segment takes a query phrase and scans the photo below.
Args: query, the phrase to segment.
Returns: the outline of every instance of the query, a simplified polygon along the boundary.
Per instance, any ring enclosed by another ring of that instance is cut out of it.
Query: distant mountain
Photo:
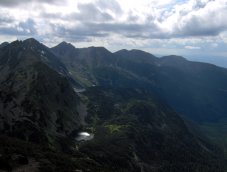
[[[70,50],[70,54],[68,51],[60,53],[58,50],[61,45],[59,45],[51,49],[66,66],[68,70],[72,73],[73,78],[86,87],[93,85],[101,85],[118,87],[139,88],[144,88],[156,92],[158,96],[160,96],[182,115],[197,122],[211,122],[226,118],[227,110],[225,103],[227,100],[226,92],[227,88],[227,69],[206,63],[188,61],[184,58],[179,56],[166,56],[159,59],[151,54],[138,50],[123,50],[113,53],[99,47],[82,48],[84,49],[75,48]]]
[[[135,62],[144,63],[153,64],[159,59],[153,55],[149,53],[139,50],[132,49],[134,50],[121,50],[114,53],[117,57],[126,58],[124,59],[130,60]],[[138,58],[139,57],[141,58]]]
[[[110,63],[111,59],[113,59],[113,55],[106,49],[102,47],[93,47],[78,49],[69,44],[63,42],[56,46],[51,49],[53,53],[59,57],[60,61],[62,61],[66,66],[71,75],[80,85],[85,86],[91,86],[96,84],[97,82],[92,70],[93,70],[94,66],[102,66],[106,64],[106,63]]]

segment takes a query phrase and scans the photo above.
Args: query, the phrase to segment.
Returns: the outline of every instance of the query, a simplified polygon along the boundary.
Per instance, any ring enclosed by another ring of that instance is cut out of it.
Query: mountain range
[[[149,53],[138,50],[121,50],[113,53],[102,47],[76,48],[69,43],[63,42],[51,49],[31,38],[23,41],[15,41],[11,43],[4,43],[0,45],[0,136],[1,140],[0,147],[0,171],[16,171],[20,170],[35,171],[97,171],[108,172],[113,171],[130,172],[199,171],[203,172],[224,171],[226,162],[222,148],[212,142],[200,131],[186,121],[193,121],[197,125],[209,122],[215,122],[226,118],[227,110],[225,103],[227,99],[227,70],[207,63],[191,62],[180,56],[169,56],[158,58]],[[86,132],[91,137],[87,140],[80,141],[76,139],[81,132]]]
[[[227,69],[206,63],[196,62],[189,61],[182,57],[173,55],[160,58],[158,58],[149,53],[138,50],[122,50],[112,53],[102,47],[76,48],[64,42],[50,49],[67,68],[73,78],[79,82],[83,87],[95,85],[101,85],[118,87],[137,88],[137,87],[145,89],[151,90],[159,96],[170,105],[179,113],[183,115],[187,118],[197,122],[211,122],[220,120],[226,117],[227,112],[227,108],[225,104],[227,100]]]

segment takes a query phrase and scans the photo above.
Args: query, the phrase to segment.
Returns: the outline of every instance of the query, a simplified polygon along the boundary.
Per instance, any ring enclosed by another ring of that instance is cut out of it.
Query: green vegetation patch
[[[204,123],[200,125],[201,128],[205,135],[212,141],[216,144],[217,144],[222,147],[223,147],[225,152],[227,158],[227,155],[227,123],[227,119],[223,119],[216,122],[211,123]]]
[[[108,124],[104,126],[104,127],[108,129],[108,130],[111,134],[114,133],[120,132],[122,129],[127,127],[127,125],[123,125],[113,124]]]

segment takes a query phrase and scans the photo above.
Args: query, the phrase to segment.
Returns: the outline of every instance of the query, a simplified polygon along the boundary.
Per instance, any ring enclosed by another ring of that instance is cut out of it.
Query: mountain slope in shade
[[[33,169],[29,171],[46,171],[50,172],[73,171],[132,172],[197,171],[205,172],[224,171],[225,163],[220,149],[212,145],[206,140],[191,133],[183,121],[175,111],[156,97],[158,92],[156,74],[157,70],[154,66],[160,66],[159,60],[150,54],[135,50],[128,52],[136,55],[127,57],[119,52],[118,56],[101,47],[93,47],[82,49],[78,49],[67,43],[61,43],[58,53],[62,53],[62,57],[57,57],[46,47],[33,39],[22,41],[16,41],[0,49],[0,144],[0,170],[11,171],[18,171],[24,168]],[[74,78],[75,82],[84,85],[86,89],[75,93],[74,86],[68,77]],[[77,137],[82,132],[89,132],[92,137],[83,141],[77,141]],[[140,61],[137,55],[145,56]],[[65,65],[60,60],[64,61]]]
[[[87,154],[98,162],[104,170],[117,171],[167,171],[195,171],[199,169],[202,171],[222,171],[221,162],[215,154],[217,153],[214,147],[204,140],[200,139],[189,132],[182,119],[169,107],[153,97],[153,94],[148,91],[136,89],[105,87],[94,87],[89,89],[83,93],[87,96],[89,101],[87,121],[89,130],[95,131],[95,136],[93,140],[83,143],[79,147],[80,151]]]
[[[73,90],[67,79],[53,69],[59,70],[64,69],[64,65],[58,65],[58,61],[54,59],[56,57],[51,53],[49,52],[47,48],[33,39],[29,39],[22,42],[16,41],[6,46],[0,50],[0,114],[1,118],[0,127],[1,132],[9,135],[13,135],[31,141],[48,143],[47,139],[55,139],[56,136],[66,136],[81,127],[81,119],[76,107],[80,104],[80,100]]]
[[[185,172],[190,171],[212,172],[217,171],[224,172],[224,166],[225,162],[222,158],[221,154],[218,149],[204,140],[197,137],[190,132],[185,125],[182,119],[169,107],[153,97],[152,93],[146,90],[99,87],[91,87],[80,95],[86,100],[88,113],[85,120],[86,124],[81,131],[86,131],[94,136],[92,140],[78,142],[78,141],[66,139],[61,140],[65,146],[65,150],[61,151],[47,147],[43,148],[42,145],[33,144],[12,138],[0,136],[3,141],[0,144],[0,169],[21,168],[21,164],[26,167],[36,164],[34,168],[40,171],[70,171],[83,171],[87,172],[92,171],[115,172],[119,172],[123,171],[128,172],[148,172],[152,171],[157,172],[171,171],[176,172],[181,171]],[[23,161],[19,163],[13,159],[15,155],[21,158],[28,159],[29,163],[24,165]],[[3,167],[2,162],[6,162]],[[8,150],[6,155],[5,150]]]
[[[93,72],[94,67],[97,66],[102,66],[106,64],[109,64],[109,62],[114,63],[113,55],[108,50],[103,47],[95,47],[83,48],[79,49],[72,46],[64,42],[56,46],[51,49],[52,52],[59,57],[60,61],[64,63],[66,66],[72,77],[83,86],[89,86],[96,85],[97,81],[95,76]]]
[[[0,44],[0,48],[2,48],[9,44],[8,42],[4,42]]]
[[[71,72],[76,80],[79,79],[81,84],[85,86],[91,86],[92,84],[118,87],[141,88],[151,89],[159,95],[181,114],[187,116],[185,117],[198,122],[211,122],[219,120],[226,117],[227,111],[225,104],[227,100],[226,92],[227,88],[227,70],[210,64],[198,62],[191,62],[180,56],[169,56],[158,58],[148,53],[137,50],[123,50],[113,53],[104,50],[104,48],[87,48],[80,49],[71,47],[70,53],[66,52],[59,53],[58,49],[62,46],[60,45],[51,49],[66,66]]]

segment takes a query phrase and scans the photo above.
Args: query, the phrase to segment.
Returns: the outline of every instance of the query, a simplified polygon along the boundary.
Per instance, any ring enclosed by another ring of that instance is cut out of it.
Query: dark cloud
[[[86,3],[88,4],[78,4],[78,7],[79,13],[74,13],[71,17],[74,19],[82,21],[80,22],[89,21],[97,21],[95,22],[102,21],[108,21],[113,20],[113,17],[109,14],[106,12],[102,12],[95,4],[91,3]]]
[[[14,18],[13,17],[0,15],[0,25],[6,24],[10,23],[14,21]]]
[[[177,34],[175,34],[181,37],[196,36],[196,37],[205,36],[216,36],[220,34],[221,32],[226,30],[227,28],[223,26],[217,26],[209,27],[193,24],[191,25],[187,24],[188,27],[184,27],[182,31],[181,31]]]
[[[63,25],[56,24],[52,24],[51,26],[53,30],[55,36],[62,38],[75,38],[75,40],[86,41],[90,40],[90,37],[104,37],[108,36],[108,33],[106,33],[99,31],[95,31],[88,27],[82,24],[76,27],[70,28],[68,28]]]
[[[82,23],[87,22],[100,22],[113,21],[114,19],[112,15],[113,14],[117,15],[121,15],[123,12],[120,6],[117,1],[113,0],[104,0],[106,1],[100,0],[98,0],[93,2],[87,3],[81,3],[77,4],[77,6],[78,12],[74,12],[70,14],[65,15],[59,12],[51,13],[47,12],[49,11],[41,10],[40,12],[40,16],[46,19],[46,18],[55,19],[61,19],[65,21],[78,21]],[[112,14],[110,14],[110,11],[112,11]]]
[[[79,11],[80,12],[74,12],[70,14],[65,15],[59,12],[51,13],[47,12],[49,11],[42,10],[40,13],[40,17],[44,18],[45,19],[52,19],[52,20],[56,19],[60,19],[64,21],[69,21],[73,22],[77,21],[81,23],[92,21],[95,22],[102,22],[109,21],[113,20],[113,17],[108,13],[104,11],[101,11],[99,7],[96,5],[92,3],[88,3],[84,4],[78,4],[77,7]]]
[[[101,31],[108,32],[120,33],[129,32],[142,32],[144,30],[144,26],[143,25],[135,24],[119,23],[119,24],[103,23],[99,24],[91,23],[87,23],[86,26],[88,29],[89,27],[91,31],[93,30],[97,32]]]
[[[9,24],[15,21],[15,20],[14,16],[10,15],[7,11],[0,10],[0,26],[4,26]]]
[[[113,33],[119,34],[125,37],[132,38],[141,38],[145,39],[152,38],[150,39],[157,38],[164,38],[158,28],[153,24],[145,25],[147,24],[141,25],[143,24],[134,24],[120,23],[116,24],[106,23],[94,23],[88,22],[90,23],[82,23],[72,28],[68,28],[64,25],[54,24],[51,27],[53,28],[53,32],[56,36],[61,37],[69,37],[74,38],[77,40],[81,40],[85,41],[89,40],[89,38],[93,37],[97,37],[102,38],[107,37]]]
[[[200,0],[196,0],[198,1],[195,1],[194,8],[196,10],[206,7],[206,6],[209,2],[216,1],[214,0],[209,0],[206,2]]]
[[[134,23],[138,21],[140,20],[138,19],[140,19],[138,15],[134,14],[131,10],[128,14],[127,20],[132,23]]]
[[[177,30],[176,35],[184,37],[191,36],[216,36],[227,29],[227,23],[222,21],[221,17],[219,15],[221,14],[214,13],[210,13],[205,16],[193,15],[192,15],[183,26]]]
[[[104,0],[99,0],[95,3],[100,9],[104,10],[108,10],[107,9],[112,11],[116,14],[122,14],[123,12],[121,7],[117,1],[113,0],[108,0],[102,1]]]
[[[33,20],[29,18],[30,19],[28,19],[24,22],[20,22],[18,25],[18,27],[22,28],[24,31],[30,34],[36,34],[37,32],[36,27],[35,29],[35,24],[34,20]]]
[[[141,24],[126,22],[128,23],[84,23],[84,28],[87,28],[90,32],[101,33],[106,33],[110,34],[114,33],[116,34],[120,34],[123,36],[131,38],[135,38],[152,39],[161,38],[159,39],[164,39],[169,37],[169,35],[163,33],[158,26],[151,21]]]
[[[7,26],[1,26],[0,29],[0,33],[5,35],[9,35],[24,36],[29,36],[36,35],[37,33],[37,31],[35,27],[35,23],[34,20],[30,19],[28,19],[24,22],[19,22],[18,24],[14,24]]]
[[[0,6],[9,7],[15,7],[21,5],[27,5],[29,3],[34,3],[34,2],[38,3],[42,3],[55,4],[59,4],[59,5],[64,3],[64,0],[0,0]]]
[[[56,19],[69,20],[69,17],[71,17],[71,14],[70,16],[66,16],[61,13],[57,12],[53,13],[49,13],[48,11],[44,11],[44,10],[40,12],[39,16],[44,19],[48,19],[49,20],[50,19],[52,20]]]

